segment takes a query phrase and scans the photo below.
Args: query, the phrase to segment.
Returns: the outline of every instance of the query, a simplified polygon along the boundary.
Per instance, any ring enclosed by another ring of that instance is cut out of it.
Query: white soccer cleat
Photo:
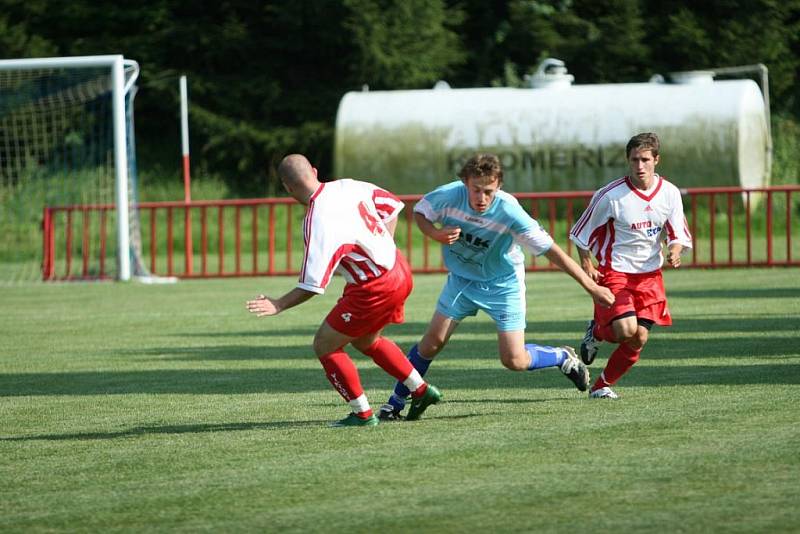
[[[589,398],[608,399],[619,399],[619,395],[614,392],[610,387],[604,387],[599,389],[598,389],[589,393]]]

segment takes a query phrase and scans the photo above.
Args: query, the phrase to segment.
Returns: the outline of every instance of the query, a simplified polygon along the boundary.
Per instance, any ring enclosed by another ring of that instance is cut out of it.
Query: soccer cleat
[[[383,422],[399,421],[405,419],[401,414],[401,411],[396,408],[389,403],[382,405],[378,413],[378,419]]]
[[[429,384],[424,394],[417,398],[412,398],[410,407],[405,420],[411,421],[418,420],[427,408],[429,405],[436,404],[442,399],[442,393],[434,386]]]
[[[595,325],[594,320],[589,320],[587,327],[586,332],[580,346],[580,357],[584,364],[589,365],[593,362],[597,354],[600,341],[593,336],[593,329]]]
[[[560,369],[575,385],[579,391],[586,391],[588,387],[590,379],[588,368],[577,358],[574,349],[568,346],[560,347],[567,352],[568,356],[562,364]]]
[[[619,395],[614,392],[610,387],[603,387],[589,393],[589,398],[608,399],[619,399]]]
[[[379,424],[378,418],[371,414],[369,417],[365,418],[358,417],[355,413],[350,413],[348,416],[338,421],[331,423],[330,427],[347,427],[370,426],[374,426]]]

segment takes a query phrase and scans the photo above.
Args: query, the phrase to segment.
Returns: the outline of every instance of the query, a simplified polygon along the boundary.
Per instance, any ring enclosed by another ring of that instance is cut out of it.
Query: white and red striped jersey
[[[298,285],[302,289],[320,294],[324,293],[334,271],[342,274],[349,284],[363,284],[379,277],[395,265],[397,249],[393,237],[384,224],[397,217],[405,205],[395,195],[370,183],[349,179],[342,179],[332,182],[322,183],[310,200],[304,222],[304,234],[305,252]]]
[[[570,238],[580,249],[589,250],[596,256],[600,267],[609,267],[616,271],[626,273],[647,273],[660,269],[663,263],[662,238],[667,244],[680,243],[685,248],[692,248],[692,238],[685,219],[680,191],[676,186],[656,174],[653,186],[647,191],[636,189],[628,177],[616,179],[596,192],[586,210],[570,230]]]

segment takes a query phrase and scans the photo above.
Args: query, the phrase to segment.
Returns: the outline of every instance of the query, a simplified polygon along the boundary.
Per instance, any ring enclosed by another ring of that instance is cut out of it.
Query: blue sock
[[[531,358],[531,362],[527,370],[532,370],[550,367],[560,367],[567,358],[567,352],[562,348],[538,345],[534,344],[526,344],[525,347]]]
[[[403,409],[405,405],[405,399],[410,393],[409,389],[401,382],[398,381],[395,386],[394,392],[388,400],[388,404],[392,405],[395,409],[399,411]],[[432,361],[421,357],[418,351],[418,345],[415,344],[408,353],[407,357],[415,369],[419,372],[421,376],[425,375]]]

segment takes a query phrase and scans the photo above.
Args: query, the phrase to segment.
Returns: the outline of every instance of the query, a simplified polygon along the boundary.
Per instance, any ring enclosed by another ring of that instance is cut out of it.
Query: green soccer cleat
[[[375,426],[379,424],[378,418],[372,415],[365,419],[359,417],[354,413],[350,413],[348,416],[340,420],[330,424],[331,427],[356,427]]]
[[[439,390],[434,386],[429,384],[424,394],[417,398],[412,398],[406,420],[410,421],[419,420],[429,405],[436,404],[441,400],[443,396]]]

